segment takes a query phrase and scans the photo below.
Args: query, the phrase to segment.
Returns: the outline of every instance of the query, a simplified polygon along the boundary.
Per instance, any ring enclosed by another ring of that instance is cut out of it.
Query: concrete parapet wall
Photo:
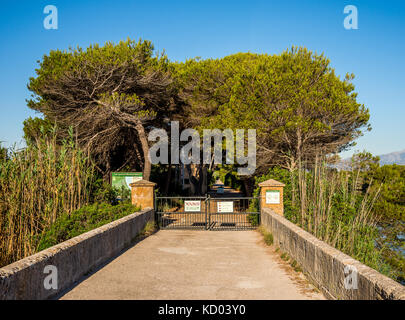
[[[363,300],[379,300],[384,299],[401,300],[405,300],[405,287],[391,279],[334,248],[305,231],[270,209],[264,208],[261,213],[261,222],[273,235],[275,245],[288,254],[299,263],[304,273],[314,285],[320,289],[328,299]],[[357,272],[357,289],[346,289],[344,284],[345,278],[351,272],[345,273],[345,266],[354,267]]]
[[[90,271],[114,256],[118,254],[132,243],[140,232],[145,226],[147,222],[154,220],[154,210],[148,209],[127,216],[64,242],[33,255],[6,266],[0,269],[0,300],[31,299],[46,299],[51,298],[69,287]],[[44,280],[49,275],[43,272],[47,265],[55,266],[57,269],[58,289],[45,289]]]

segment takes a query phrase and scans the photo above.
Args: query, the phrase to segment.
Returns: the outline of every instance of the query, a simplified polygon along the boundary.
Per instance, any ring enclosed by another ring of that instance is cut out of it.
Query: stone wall
[[[268,208],[264,208],[261,213],[261,223],[273,234],[275,246],[279,246],[282,251],[286,252],[299,263],[304,273],[312,283],[322,291],[327,298],[332,299],[361,300],[378,300],[382,299],[405,300],[405,287],[391,279],[334,248],[310,234]],[[346,289],[344,284],[345,277],[352,274],[350,270],[345,271],[345,267],[357,269],[357,289]]]
[[[154,211],[149,209],[132,214],[76,237],[11,264],[0,269],[0,300],[29,299],[47,299],[57,295],[62,291],[68,288],[86,274],[101,264],[118,254],[132,243],[148,221],[154,220]],[[57,267],[58,289],[45,289],[44,280],[48,275],[43,271],[48,264]]]

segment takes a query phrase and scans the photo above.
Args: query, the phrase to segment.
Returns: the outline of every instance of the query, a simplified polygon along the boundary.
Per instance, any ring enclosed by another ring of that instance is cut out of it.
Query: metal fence
[[[186,229],[209,230],[245,230],[254,229],[259,225],[260,221],[259,199],[254,197],[217,198],[215,197],[182,197],[155,197],[155,210],[158,224],[161,229]]]

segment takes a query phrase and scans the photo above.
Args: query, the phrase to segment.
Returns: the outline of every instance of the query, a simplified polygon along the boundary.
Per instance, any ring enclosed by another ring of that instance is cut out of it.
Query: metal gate
[[[255,197],[237,197],[233,198],[211,197],[182,197],[155,197],[155,211],[158,224],[161,229],[186,229],[209,230],[249,230],[254,229],[260,224],[260,218],[259,199]]]

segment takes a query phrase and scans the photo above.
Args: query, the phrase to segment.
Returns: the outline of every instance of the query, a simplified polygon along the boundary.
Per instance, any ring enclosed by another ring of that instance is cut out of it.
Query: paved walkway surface
[[[322,295],[314,290],[302,276],[292,270],[286,263],[282,261],[274,250],[263,243],[262,236],[256,231],[204,231],[182,230],[161,230],[140,242],[85,279],[64,295],[61,299],[232,299],[324,299]]]

